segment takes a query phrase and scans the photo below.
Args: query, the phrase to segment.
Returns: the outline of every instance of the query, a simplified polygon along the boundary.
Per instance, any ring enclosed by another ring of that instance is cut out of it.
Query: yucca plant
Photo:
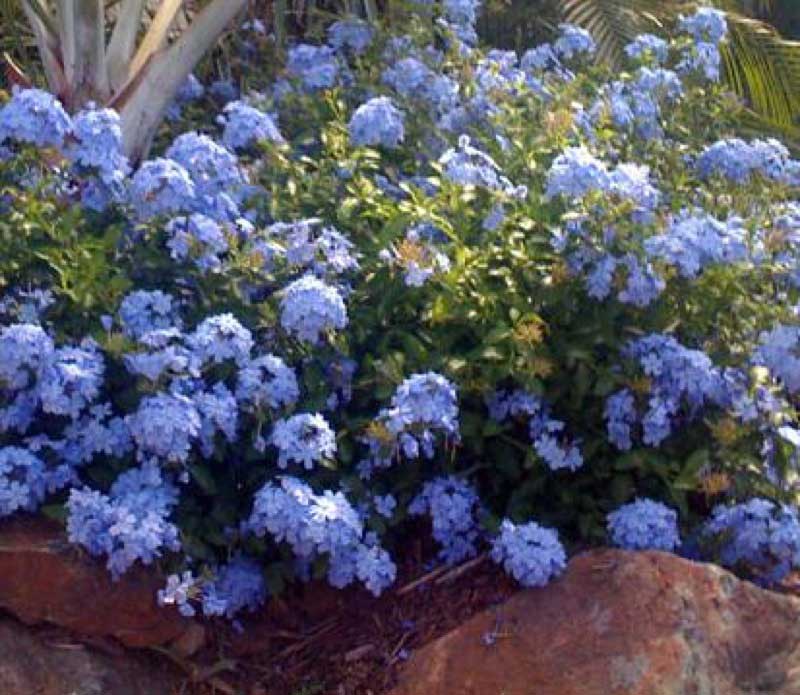
[[[33,33],[50,91],[58,95],[68,110],[75,112],[90,102],[113,107],[120,112],[125,152],[134,162],[145,155],[167,108],[181,85],[204,55],[213,46],[230,22],[246,6],[247,0],[212,0],[199,9],[186,29],[173,39],[170,34],[176,18],[183,7],[183,0],[161,0],[146,31],[142,31],[146,0],[116,0],[115,20],[111,21],[104,0],[18,0]]]

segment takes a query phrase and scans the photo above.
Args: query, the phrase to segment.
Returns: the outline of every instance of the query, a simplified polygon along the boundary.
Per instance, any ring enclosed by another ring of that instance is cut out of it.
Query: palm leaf
[[[771,27],[763,22],[729,12],[730,41],[723,47],[726,80],[736,92],[745,98],[755,111],[779,126],[796,126],[800,115],[800,42],[785,40]]]

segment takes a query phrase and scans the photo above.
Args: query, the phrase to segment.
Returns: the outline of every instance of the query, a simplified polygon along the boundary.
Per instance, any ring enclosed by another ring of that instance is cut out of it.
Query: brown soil
[[[241,633],[222,623],[213,625],[211,639],[203,651],[182,666],[190,675],[178,691],[185,695],[382,695],[392,687],[396,669],[412,651],[447,632],[485,608],[504,602],[517,588],[495,565],[483,556],[455,568],[426,569],[425,563],[418,559],[401,568],[395,588],[376,600],[364,590],[337,591],[321,583],[309,584],[280,599],[273,599],[262,612],[243,621]]]

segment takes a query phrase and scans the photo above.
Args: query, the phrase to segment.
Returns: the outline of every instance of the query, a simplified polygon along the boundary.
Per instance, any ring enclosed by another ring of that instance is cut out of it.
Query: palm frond
[[[726,80],[736,92],[745,98],[755,111],[779,126],[796,126],[800,117],[800,42],[784,39],[773,28],[761,21],[730,12],[728,18],[730,33],[729,41],[723,48]]]

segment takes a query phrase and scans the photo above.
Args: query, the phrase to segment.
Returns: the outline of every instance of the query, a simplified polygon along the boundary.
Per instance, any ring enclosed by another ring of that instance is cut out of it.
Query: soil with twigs
[[[190,675],[179,690],[186,695],[373,695],[388,693],[394,683],[397,669],[416,649],[457,627],[478,612],[503,602],[518,589],[484,554],[455,567],[430,567],[428,552],[419,547],[400,569],[395,587],[377,599],[362,589],[336,590],[320,582],[305,585],[280,598],[271,600],[262,612],[243,620],[239,631],[223,623],[213,625],[210,643],[184,667]]]

